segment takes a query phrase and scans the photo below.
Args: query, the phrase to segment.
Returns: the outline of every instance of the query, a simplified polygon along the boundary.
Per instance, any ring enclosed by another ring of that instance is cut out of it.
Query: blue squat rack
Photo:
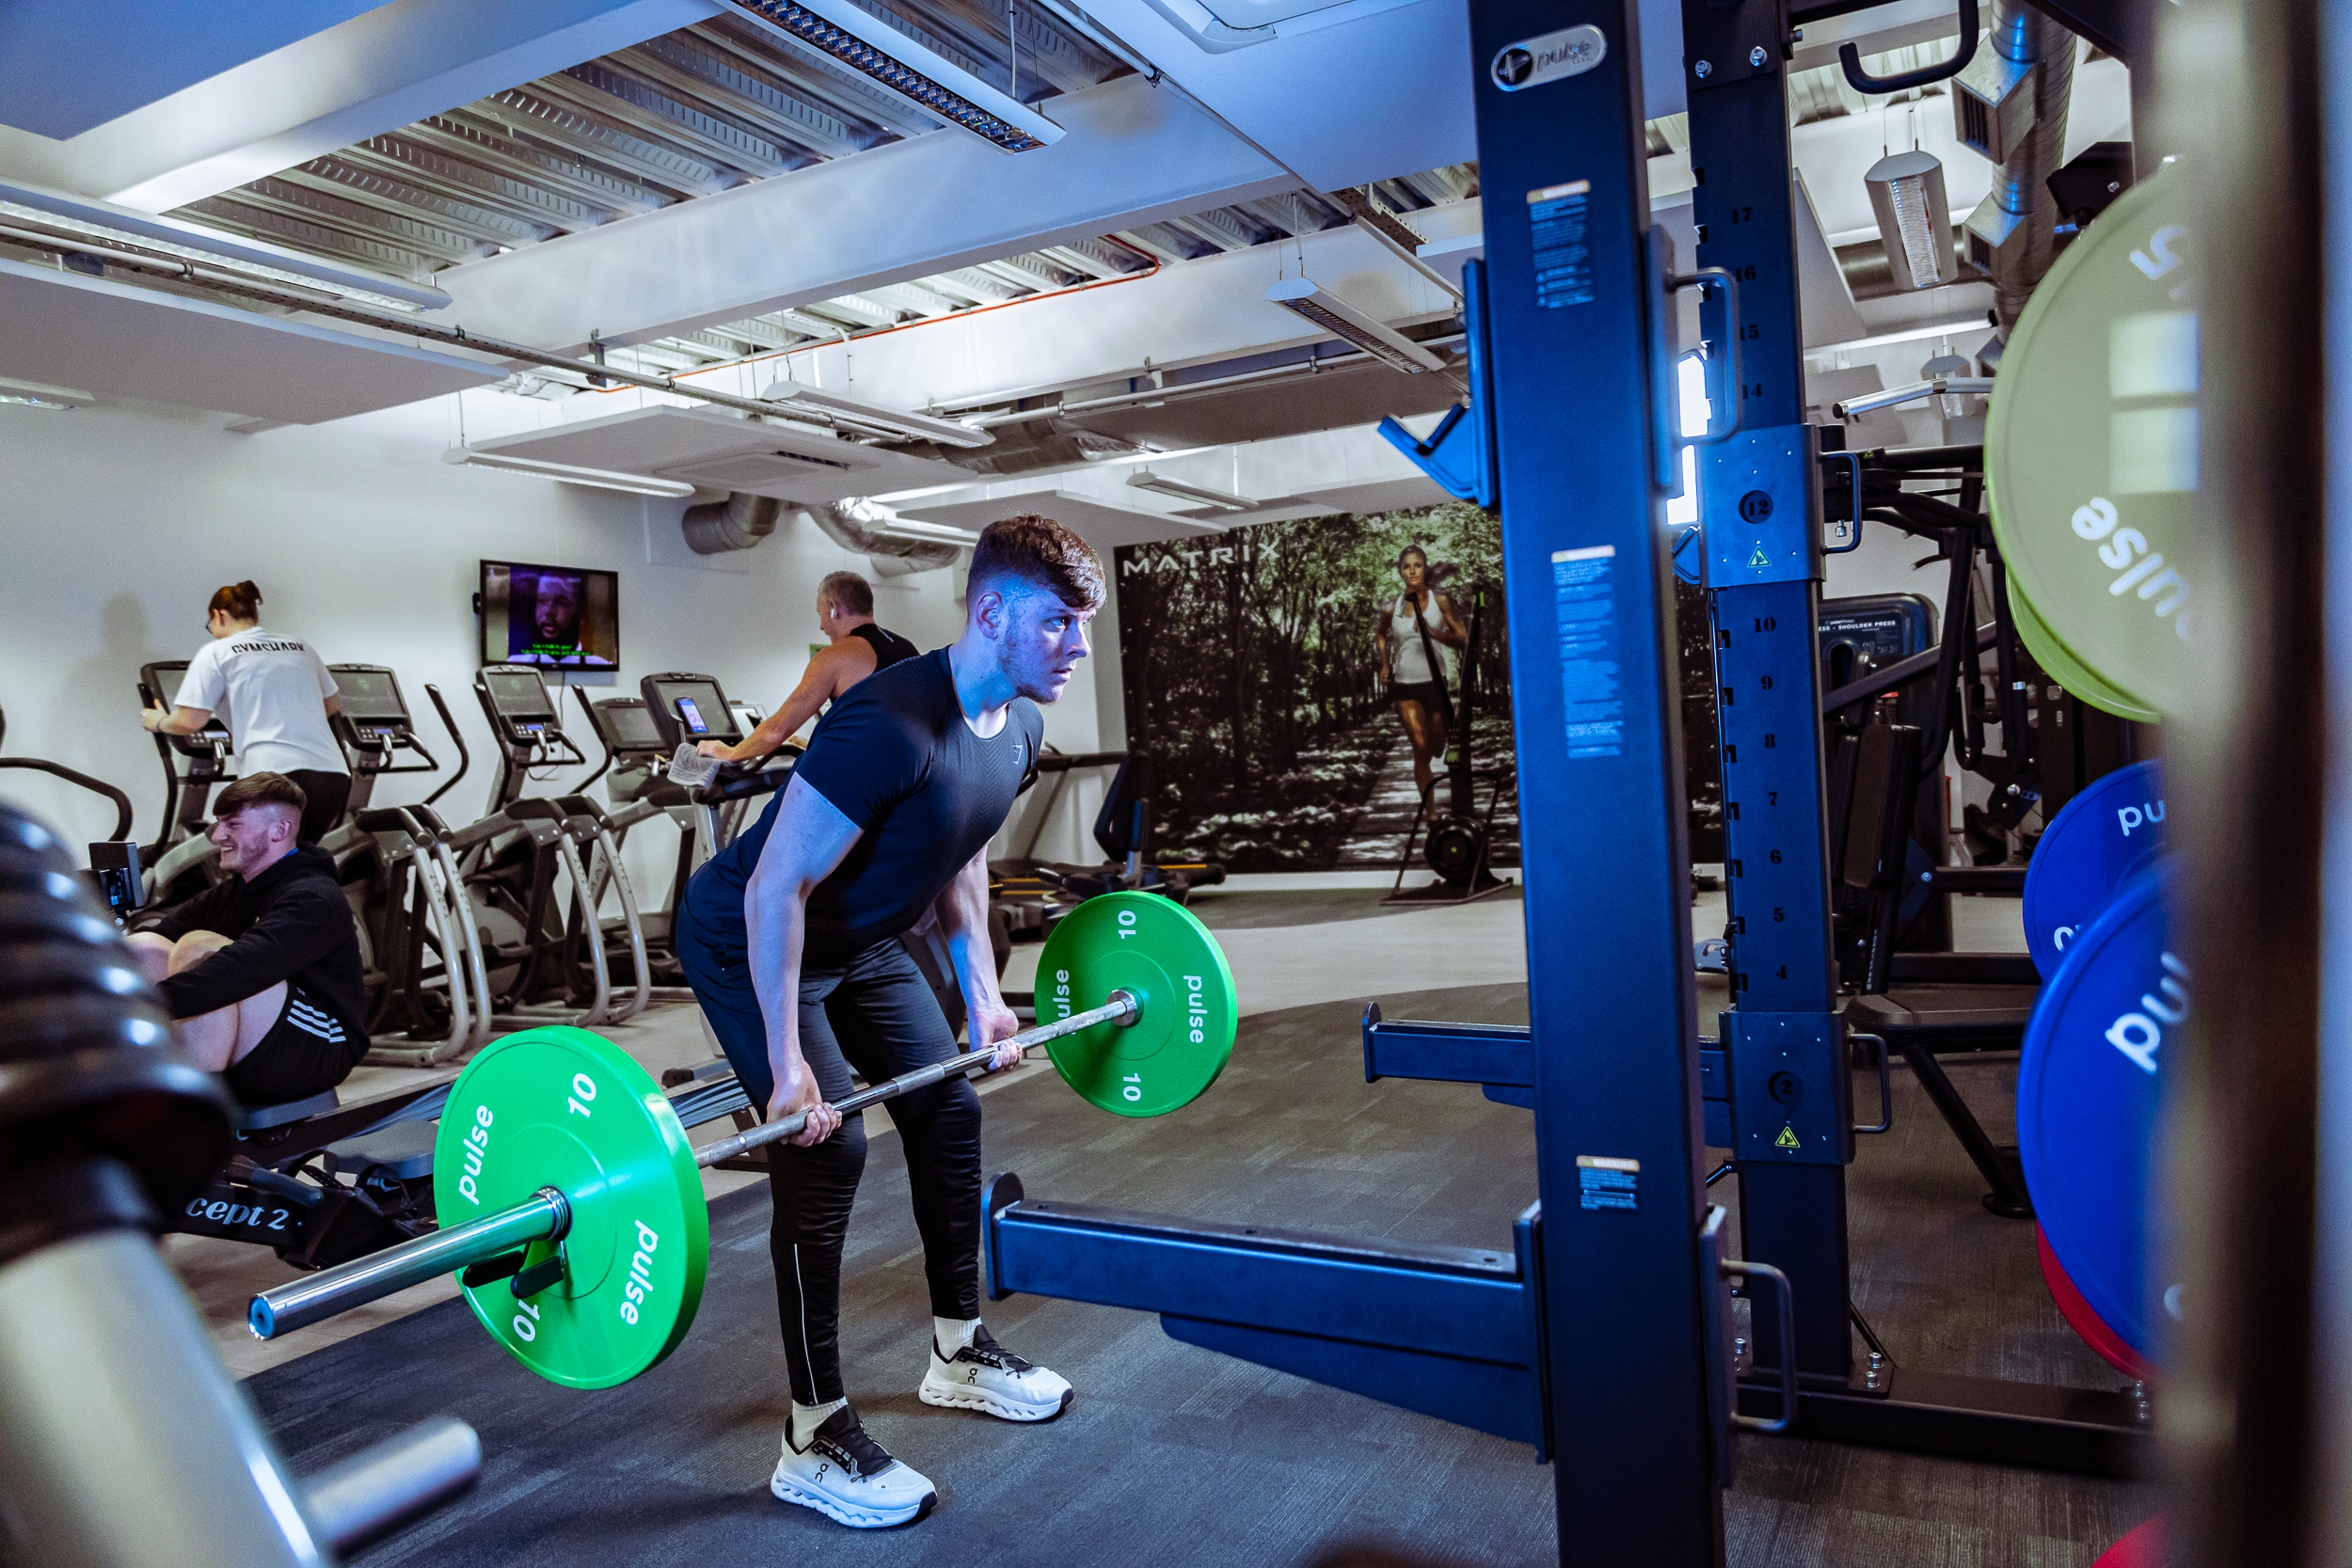
[[[1362,1035],[1367,1074],[1467,1082],[1534,1114],[1538,1200],[1516,1218],[1511,1251],[1401,1244],[1032,1200],[1008,1173],[984,1194],[988,1287],[1157,1312],[1171,1338],[1522,1442],[1553,1464],[1561,1560],[1709,1566],[1724,1561],[1721,1488],[1732,1481],[1735,1431],[1781,1432],[2093,1473],[2130,1474],[2150,1447],[2128,1397],[1855,1364],[1849,1297],[1845,1174],[1857,1132],[1834,961],[1817,626],[1823,566],[1819,436],[1805,423],[1786,82],[1787,0],[1684,0],[1686,70],[1702,265],[1676,277],[1663,232],[1651,228],[1635,5],[1619,0],[1470,0],[1486,260],[1464,269],[1471,401],[1422,441],[1392,423],[1383,432],[1454,494],[1501,510],[1523,824],[1531,1026],[1523,1028],[1388,1022],[1369,1011]],[[1718,426],[1695,439],[1719,690],[1733,998],[1715,1042],[1698,1036],[1673,573],[1663,503],[1679,486],[1673,356],[1675,293],[1702,288]],[[1742,1196],[1738,1247],[1701,1172],[1707,1146],[1730,1147]],[[1753,1368],[1734,1358],[1733,1283],[1756,1288]],[[1596,822],[1608,833],[1547,833],[1544,824]]]

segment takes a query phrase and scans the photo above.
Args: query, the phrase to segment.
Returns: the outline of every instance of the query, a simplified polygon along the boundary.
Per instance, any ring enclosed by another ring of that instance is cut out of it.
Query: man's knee
[[[152,932],[135,932],[126,939],[142,973],[151,984],[158,984],[171,974],[170,965],[174,945],[170,940]]]
[[[209,930],[199,930],[186,933],[171,945],[168,968],[168,974],[175,974],[186,971],[216,952],[231,944],[231,939]]]

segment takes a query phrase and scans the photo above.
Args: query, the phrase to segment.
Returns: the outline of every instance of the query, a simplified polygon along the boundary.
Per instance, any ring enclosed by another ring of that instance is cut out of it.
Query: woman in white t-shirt
[[[350,791],[348,762],[328,721],[341,710],[338,687],[323,660],[306,642],[264,630],[259,621],[260,591],[250,579],[217,591],[210,602],[206,626],[213,641],[195,654],[178,693],[176,713],[157,705],[145,710],[141,723],[151,732],[181,736],[199,734],[217,712],[231,733],[241,775],[278,772],[294,781],[307,798],[297,835],[300,844],[313,844],[341,820]]]
[[[1417,791],[1426,800],[1432,787],[1436,759],[1445,753],[1449,706],[1443,648],[1466,649],[1469,634],[1451,599],[1430,583],[1426,553],[1418,546],[1406,546],[1395,562],[1404,588],[1381,620],[1377,641],[1378,675],[1412,746]]]

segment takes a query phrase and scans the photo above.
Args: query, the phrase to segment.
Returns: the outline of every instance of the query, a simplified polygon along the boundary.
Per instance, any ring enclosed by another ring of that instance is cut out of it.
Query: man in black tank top
[[[877,671],[918,656],[919,650],[909,641],[874,624],[871,584],[855,572],[842,571],[828,575],[819,585],[818,608],[819,625],[832,644],[813,657],[799,685],[783,705],[737,747],[710,739],[700,742],[699,751],[729,762],[745,762],[767,756],[801,729],[828,703]]]

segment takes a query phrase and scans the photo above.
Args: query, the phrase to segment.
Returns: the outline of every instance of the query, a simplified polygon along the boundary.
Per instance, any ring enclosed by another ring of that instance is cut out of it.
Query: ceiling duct
[[[691,549],[701,555],[713,555],[752,548],[774,531],[785,503],[775,498],[735,492],[722,501],[690,506],[681,517],[684,537]]]
[[[814,523],[830,540],[849,550],[867,555],[879,576],[896,577],[942,568],[955,562],[961,547],[946,541],[920,541],[885,531],[898,520],[893,509],[866,498],[850,498],[807,513]]]
[[[2057,211],[2045,182],[2062,160],[2075,56],[2075,35],[2024,0],[1995,0],[1985,76],[1964,72],[1953,96],[1959,137],[2002,165],[1993,189],[1964,223],[1968,261],[1994,277],[1996,317],[2003,335],[2012,330],[2032,290],[2051,265]]]
[[[1041,410],[1036,416],[992,427],[998,443],[984,452],[942,451],[939,457],[975,473],[1006,476],[1079,467],[1111,457],[1130,454],[1138,450],[1135,443],[1122,437],[1076,428]]]

